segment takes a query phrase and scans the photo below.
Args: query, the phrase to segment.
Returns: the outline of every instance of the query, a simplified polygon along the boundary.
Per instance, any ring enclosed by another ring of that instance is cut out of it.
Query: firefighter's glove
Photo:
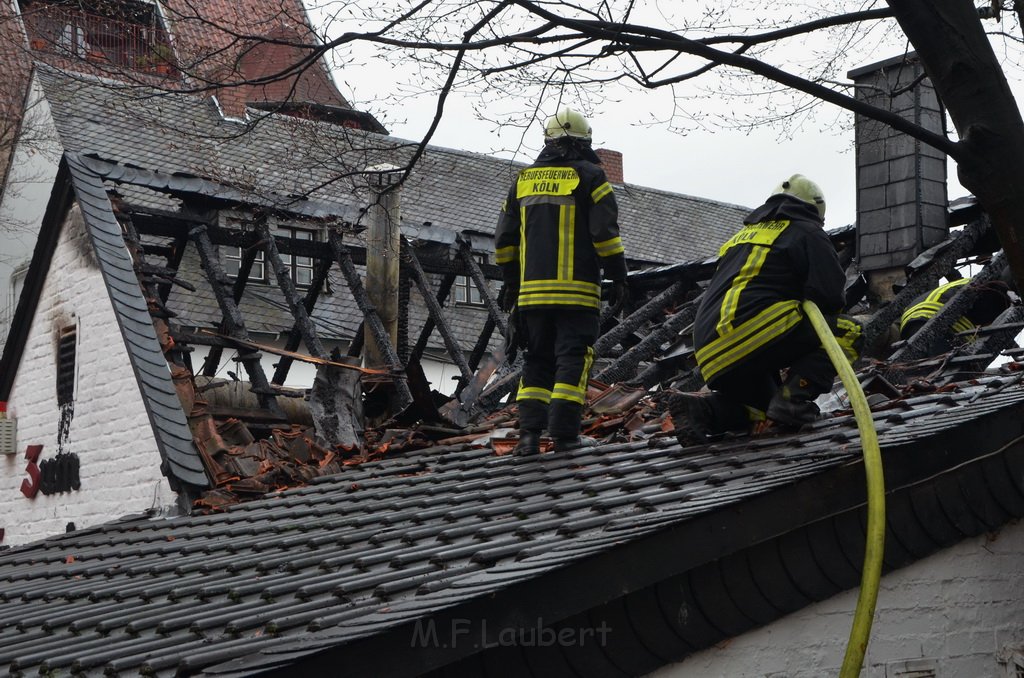
[[[519,294],[519,288],[518,284],[513,284],[506,282],[503,286],[499,295],[500,305],[501,309],[507,313],[511,313],[516,305]]]
[[[607,292],[607,302],[609,306],[617,310],[623,305],[628,298],[629,294],[628,285],[624,279],[617,281],[613,281]]]
[[[519,314],[517,307],[513,306],[509,313],[505,338],[505,343],[504,348],[506,357],[506,361],[510,364],[514,362],[520,348],[525,348],[525,332],[521,331]]]

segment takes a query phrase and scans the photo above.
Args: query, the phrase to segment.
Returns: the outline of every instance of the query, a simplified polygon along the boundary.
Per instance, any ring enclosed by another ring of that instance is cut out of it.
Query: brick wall
[[[14,545],[64,532],[68,521],[81,528],[111,520],[122,515],[173,505],[174,496],[159,469],[161,461],[137,384],[106,289],[76,207],[61,234],[32,325],[9,405],[9,414],[18,418],[18,455],[0,457],[0,528],[5,529],[4,545]],[[58,430],[61,415],[56,401],[56,332],[67,325],[77,325],[77,375],[72,417],[63,448],[80,457],[81,489],[72,492],[26,498],[19,489],[26,475],[25,447],[31,444],[44,445],[41,460],[54,456],[61,441]]]
[[[873,628],[864,665],[863,678],[913,677],[918,678],[986,678],[1022,675],[1005,669],[1004,662],[1015,654],[1024,655],[1024,525],[1016,522],[993,534],[972,538],[911,565],[883,576]],[[701,676],[792,678],[815,678],[838,675],[850,630],[858,590],[852,590],[798,611],[770,625],[742,635],[650,674],[650,678],[678,678]]]
[[[609,182],[615,184],[624,182],[623,163],[623,156],[621,152],[608,149],[595,149],[595,152],[601,160],[601,165],[605,172]]]
[[[262,45],[259,38],[266,36],[312,44],[317,43],[300,0],[209,0],[200,4],[183,0],[167,0],[162,6],[162,16],[166,23],[177,60],[186,71],[195,76],[189,84],[194,87],[206,84],[229,83],[279,72],[305,53],[295,47]],[[122,71],[110,64],[98,66],[85,59],[60,58],[51,50],[31,50],[16,11],[16,3],[0,3],[0,72],[5,74],[0,80],[0,179],[9,159],[8,147],[17,128],[32,58],[72,71],[97,73],[111,78],[153,84],[170,88],[177,86],[177,81],[132,70]],[[349,108],[348,103],[336,88],[324,62],[319,60],[301,73],[275,84],[257,87],[245,85],[212,89],[226,115],[239,118],[244,114],[246,101],[293,101],[318,103]]]

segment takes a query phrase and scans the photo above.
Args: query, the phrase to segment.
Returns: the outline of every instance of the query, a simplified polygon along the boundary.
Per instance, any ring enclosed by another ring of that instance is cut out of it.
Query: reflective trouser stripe
[[[578,381],[575,385],[562,382],[556,382],[551,397],[553,399],[559,399],[566,400],[577,403],[581,405],[585,404],[586,389],[589,375],[594,359],[594,352],[593,347],[587,346],[581,373]]]
[[[521,378],[517,396],[517,401],[532,400],[536,400],[545,403],[549,403],[553,395],[551,390],[538,387],[528,387],[524,386]]]

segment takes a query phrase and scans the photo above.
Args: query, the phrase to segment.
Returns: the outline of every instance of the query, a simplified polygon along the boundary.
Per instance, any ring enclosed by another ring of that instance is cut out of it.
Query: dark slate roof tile
[[[216,672],[244,666],[252,672],[276,662],[269,650],[293,657],[312,648],[338,646],[465,603],[480,604],[496,591],[541,579],[554,569],[579,566],[591,556],[630,548],[634,542],[663,529],[684,530],[690,518],[708,516],[753,497],[765,497],[802,479],[834,469],[859,457],[853,421],[847,417],[823,422],[803,435],[721,441],[714,450],[632,445],[605,456],[591,452],[525,461],[494,457],[489,450],[419,451],[386,463],[372,462],[312,485],[214,515],[154,521],[139,517],[0,554],[0,618],[22,617],[18,632],[0,630],[0,653],[24,634],[56,639],[53,652],[39,661],[70,654],[94,663],[106,651],[106,662],[89,670],[140,671],[145,660],[169,674],[220,657]],[[1024,405],[1024,389],[997,391],[980,386],[968,388],[947,404],[934,394],[917,402],[930,413],[891,426],[885,442],[962,427],[997,398],[1004,408]],[[987,505],[957,518],[963,528],[982,528],[1003,513]],[[853,438],[841,447],[832,442],[840,432]],[[92,623],[72,632],[73,619],[89,619]],[[110,646],[74,648],[101,638]],[[857,545],[831,545],[844,555]],[[37,652],[39,645],[26,644],[20,654]],[[402,477],[411,468],[427,475]],[[236,647],[232,633],[247,636]],[[430,498],[418,511],[416,500]],[[82,580],[66,579],[71,571]],[[167,637],[155,637],[158,626]]]

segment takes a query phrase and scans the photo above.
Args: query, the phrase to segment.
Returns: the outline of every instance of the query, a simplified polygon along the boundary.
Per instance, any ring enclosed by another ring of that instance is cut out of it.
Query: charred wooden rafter
[[[227,334],[232,337],[246,341],[250,340],[244,320],[232,293],[228,291],[233,285],[220,263],[217,249],[208,236],[206,224],[197,224],[189,234],[198,252],[223,317],[223,325]],[[276,401],[274,389],[268,381],[261,365],[259,352],[240,348],[238,358],[249,376],[249,380],[261,406],[283,419],[284,415]]]
[[[459,369],[463,380],[467,381],[472,378],[472,371],[466,360],[461,346],[451,330],[442,310],[438,297],[444,298],[447,294],[447,289],[443,296],[437,295],[430,289],[429,282],[415,252],[408,242],[403,238],[401,245],[402,251],[402,263],[408,267],[410,277],[417,287],[429,313],[429,327],[436,327],[449,355]],[[423,352],[418,341],[416,353],[417,361]],[[451,289],[450,281],[446,288]],[[424,338],[422,342],[424,346],[426,342]],[[426,326],[423,332],[427,332]]]
[[[364,322],[369,328],[394,378],[394,383],[397,399],[397,410],[402,410],[412,402],[412,396],[404,374],[404,368],[401,363],[396,350],[380,317],[367,295],[357,271],[348,247],[342,243],[339,235],[331,230],[328,239],[328,245],[355,301],[363,314]]]
[[[918,360],[928,356],[928,347],[932,344],[935,337],[948,335],[952,330],[953,324],[969,310],[986,284],[999,278],[1007,265],[1005,255],[1000,250],[982,270],[972,278],[971,282],[957,289],[953,296],[943,304],[942,308],[923,325],[905,344],[890,357],[890,361],[899,362]]]

